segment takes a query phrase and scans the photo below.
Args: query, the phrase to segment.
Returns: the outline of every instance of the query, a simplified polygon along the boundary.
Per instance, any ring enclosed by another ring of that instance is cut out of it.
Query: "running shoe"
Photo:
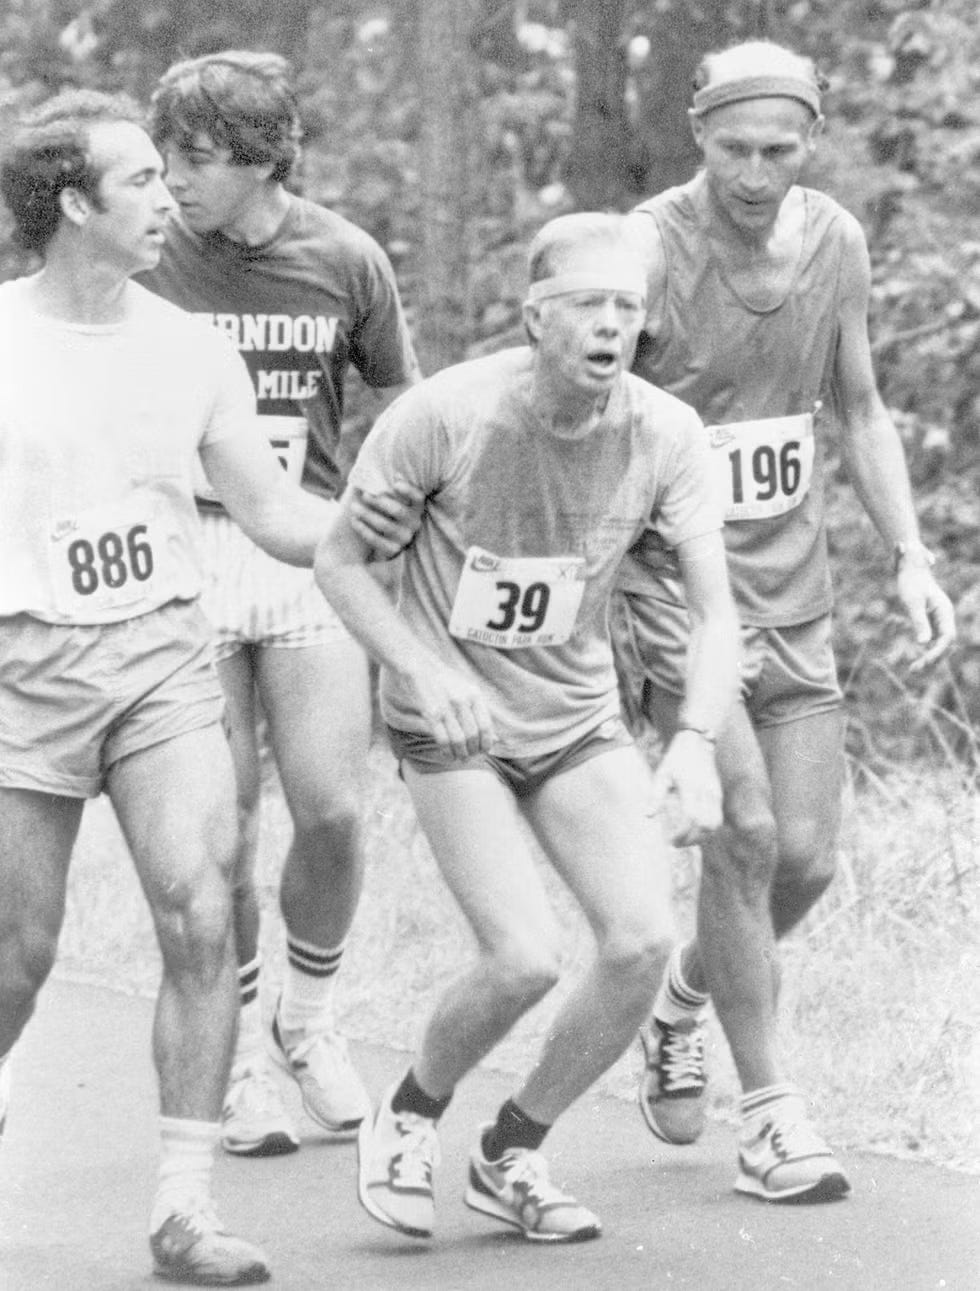
[[[223,1105],[221,1140],[223,1150],[235,1155],[258,1157],[285,1155],[299,1149],[299,1139],[283,1103],[280,1091],[263,1064],[233,1075]]]
[[[497,1161],[489,1161],[482,1155],[482,1136],[488,1126],[481,1129],[481,1139],[470,1158],[469,1181],[464,1197],[465,1204],[475,1210],[519,1229],[527,1239],[536,1242],[561,1243],[580,1242],[600,1237],[601,1225],[597,1217],[550,1181],[547,1162],[539,1152],[521,1148],[510,1149]]]
[[[763,1118],[762,1124],[742,1135],[739,1144],[739,1174],[735,1184],[736,1191],[777,1203],[817,1203],[843,1199],[850,1191],[850,1185],[832,1151],[806,1118],[802,1097],[784,1098],[772,1106],[772,1115]]]
[[[364,1085],[350,1059],[345,1039],[334,1032],[288,1031],[281,1025],[278,1007],[271,1026],[271,1051],[275,1061],[295,1079],[302,1093],[303,1106],[310,1118],[324,1129],[332,1133],[354,1131],[370,1113],[370,1100]]]
[[[156,1276],[169,1281],[202,1286],[238,1286],[262,1283],[270,1278],[270,1270],[264,1253],[255,1245],[228,1233],[220,1223],[210,1202],[196,1201],[169,1215],[150,1238]]]
[[[645,1063],[638,1090],[640,1109],[651,1132],[665,1142],[676,1145],[695,1143],[703,1131],[706,1119],[707,1079],[704,1056],[706,1027],[703,1016],[693,1014],[678,1023],[670,1024],[653,1017],[639,1032]]]
[[[392,1088],[385,1096],[375,1117],[367,1117],[361,1124],[358,1139],[359,1174],[358,1179],[358,1197],[365,1210],[378,1221],[408,1236],[422,1238],[431,1237],[434,1225],[433,1173],[440,1160],[436,1123],[431,1119],[405,1111],[394,1112],[391,1107]]]

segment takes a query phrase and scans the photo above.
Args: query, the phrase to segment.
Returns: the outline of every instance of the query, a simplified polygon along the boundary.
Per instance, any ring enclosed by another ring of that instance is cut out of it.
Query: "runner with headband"
[[[718,738],[718,765],[724,786],[725,828],[704,842],[697,937],[675,952],[642,1038],[647,1060],[639,1100],[650,1130],[670,1143],[693,1142],[705,1119],[704,1014],[710,996],[726,1034],[742,1085],[738,1190],[771,1201],[820,1201],[843,1197],[850,1189],[840,1164],[809,1121],[802,1093],[786,1079],[776,1048],[777,940],[795,928],[830,883],[834,871],[842,776],[842,710],[831,642],[831,592],[825,530],[822,441],[834,424],[851,481],[892,556],[898,593],[908,611],[925,666],[944,653],[954,636],[952,607],[931,574],[932,557],[921,543],[900,439],[875,387],[867,329],[870,276],[865,240],[857,221],[832,199],[796,183],[822,129],[821,86],[811,61],[771,43],[753,41],[707,57],[699,71],[690,118],[705,167],[692,181],[645,202],[628,218],[648,261],[648,306],[633,371],[694,406],[710,429],[712,465],[726,500],[724,538],[742,628],[741,699]],[[656,595],[649,597],[649,567],[638,582],[626,564],[616,611],[622,675],[635,678],[627,696],[669,740],[683,710],[683,658],[690,641],[688,610],[670,553],[664,553]]]
[[[382,709],[401,770],[438,865],[474,934],[476,957],[437,1001],[412,1064],[359,1133],[359,1197],[371,1217],[412,1237],[431,1236],[438,1124],[458,1083],[559,980],[561,941],[527,829],[577,900],[596,940],[596,956],[559,1009],[530,1075],[480,1134],[471,1157],[465,1204],[539,1242],[567,1243],[599,1236],[599,1219],[551,1181],[539,1148],[553,1123],[625,1050],[648,1011],[673,937],[667,845],[653,814],[670,789],[677,800],[677,836],[691,842],[721,819],[712,738],[734,694],[736,622],[725,575],[720,515],[707,475],[707,441],[693,410],[627,373],[643,313],[643,267],[624,238],[622,217],[575,214],[547,224],[529,248],[531,286],[524,314],[530,344],[445,370],[406,393],[378,420],[353,467],[351,484],[369,494],[386,492],[385,480],[404,480],[428,498],[420,529],[405,554],[397,609],[378,591],[365,567],[367,549],[344,524],[318,554],[317,582],[351,631],[382,662]],[[650,540],[676,549],[694,621],[683,721],[653,781],[622,723],[607,624],[608,599],[621,558],[649,525]]]

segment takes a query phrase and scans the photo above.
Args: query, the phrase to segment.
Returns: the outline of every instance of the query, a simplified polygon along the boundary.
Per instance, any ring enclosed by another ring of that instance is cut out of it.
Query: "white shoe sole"
[[[777,1190],[768,1189],[764,1183],[754,1176],[741,1171],[734,1186],[735,1191],[772,1203],[803,1204],[816,1204],[841,1200],[850,1193],[850,1184],[840,1170],[829,1170],[817,1180],[799,1185],[792,1188]]]
[[[222,1149],[228,1154],[246,1157],[267,1157],[287,1155],[298,1151],[300,1145],[298,1139],[284,1131],[275,1131],[258,1140],[238,1140],[222,1137],[221,1142]]]
[[[418,1239],[427,1239],[432,1237],[434,1229],[409,1226],[400,1222],[377,1204],[371,1195],[367,1173],[370,1156],[370,1141],[373,1131],[373,1119],[367,1116],[361,1123],[357,1138],[358,1154],[358,1199],[365,1211],[378,1222],[406,1236]]]

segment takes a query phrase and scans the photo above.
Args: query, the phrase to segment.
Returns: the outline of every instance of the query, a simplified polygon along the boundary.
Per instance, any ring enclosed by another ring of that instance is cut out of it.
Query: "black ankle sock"
[[[419,1086],[412,1069],[409,1070],[393,1094],[391,1104],[392,1110],[396,1112],[403,1111],[413,1113],[435,1121],[439,1119],[450,1103],[452,1094],[439,1098],[432,1097]]]
[[[535,1121],[520,1109],[513,1099],[508,1099],[501,1107],[495,1124],[483,1133],[481,1145],[485,1158],[490,1161],[497,1161],[509,1148],[523,1148],[537,1151],[552,1126]]]

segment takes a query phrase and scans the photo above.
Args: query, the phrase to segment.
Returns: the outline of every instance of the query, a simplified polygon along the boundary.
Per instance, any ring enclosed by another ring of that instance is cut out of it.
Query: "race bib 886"
[[[572,634],[584,591],[584,557],[529,557],[503,558],[475,546],[468,549],[452,609],[448,630],[454,637],[503,649],[557,645],[566,642]]]
[[[124,607],[135,608],[153,601],[155,580],[161,573],[161,562],[167,564],[168,543],[159,526],[156,509],[151,500],[138,495],[124,502],[100,506],[58,520],[51,529],[48,552],[48,563],[56,602],[60,611],[72,617],[81,614],[87,617]]]

